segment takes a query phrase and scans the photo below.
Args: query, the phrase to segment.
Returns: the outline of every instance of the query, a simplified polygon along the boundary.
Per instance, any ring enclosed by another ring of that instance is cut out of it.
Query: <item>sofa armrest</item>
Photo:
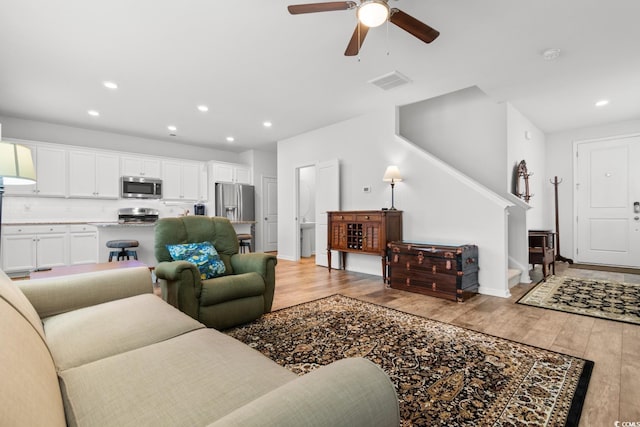
[[[136,267],[101,271],[64,276],[18,281],[16,283],[32,304],[40,317],[44,318],[74,310],[110,301],[153,292],[153,286],[149,269],[145,267]]]
[[[293,427],[303,426],[308,427],[383,427],[398,426],[400,422],[398,400],[394,387],[388,377],[377,365],[363,358],[351,358],[338,361],[302,376],[282,386],[239,408],[213,423],[209,427],[235,426],[250,427],[266,426]]]
[[[155,268],[155,272],[156,276],[159,280],[163,299],[168,303],[177,308],[195,319],[198,319],[199,302],[202,292],[202,282],[199,271],[196,265],[187,261],[164,261],[158,263]]]
[[[264,313],[271,312],[275,288],[275,267],[277,263],[277,258],[275,255],[266,253],[248,253],[246,254],[234,254],[231,258],[231,262],[234,274],[238,274],[252,272],[256,272],[262,276],[265,283],[265,291],[264,298],[265,302]]]

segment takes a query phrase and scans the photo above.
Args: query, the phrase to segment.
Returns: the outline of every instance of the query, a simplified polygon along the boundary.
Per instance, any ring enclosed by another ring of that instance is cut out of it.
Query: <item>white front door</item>
[[[577,206],[576,261],[581,263],[636,267],[640,267],[640,136],[635,136],[581,143],[577,143],[577,169],[576,192]]]
[[[277,250],[277,182],[276,178],[270,177],[262,177],[263,209],[263,240],[263,251],[268,252]]]
[[[315,217],[316,219],[315,254],[316,265],[328,266],[327,247],[328,225],[328,220],[327,211],[334,211],[340,209],[340,184],[339,161],[336,159],[325,162],[319,162],[316,166],[316,212]],[[332,268],[339,268],[339,257],[335,251],[332,255]]]

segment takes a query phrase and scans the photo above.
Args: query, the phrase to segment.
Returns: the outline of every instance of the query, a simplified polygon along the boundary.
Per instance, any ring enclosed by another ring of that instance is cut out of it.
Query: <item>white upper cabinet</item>
[[[6,195],[24,195],[33,196],[66,197],[66,171],[67,167],[66,156],[66,150],[44,146],[35,146],[18,142],[21,144],[30,147],[32,151],[32,156],[36,169],[36,184],[26,185],[6,185]]]
[[[161,169],[161,161],[158,159],[144,157],[124,156],[121,159],[121,172],[123,176],[135,176],[151,178],[162,178]]]
[[[213,183],[218,182],[240,183],[245,184],[252,184],[251,168],[245,165],[219,162],[210,162],[211,173],[213,178]]]
[[[163,192],[163,199],[168,200],[174,200],[195,201],[203,199],[201,192],[201,178],[204,165],[200,162],[176,161],[162,161],[162,168]]]
[[[117,199],[119,196],[119,157],[116,155],[86,151],[69,151],[69,197]]]

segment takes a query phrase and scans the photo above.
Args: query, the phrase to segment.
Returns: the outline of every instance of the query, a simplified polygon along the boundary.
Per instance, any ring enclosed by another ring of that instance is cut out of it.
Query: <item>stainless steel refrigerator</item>
[[[225,217],[232,221],[255,221],[255,195],[254,186],[243,184],[221,183],[215,183],[215,208],[216,216],[220,216]]]

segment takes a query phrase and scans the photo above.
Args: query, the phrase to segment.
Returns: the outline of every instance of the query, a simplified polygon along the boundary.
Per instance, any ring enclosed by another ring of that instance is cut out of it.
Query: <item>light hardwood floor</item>
[[[338,293],[403,311],[539,347],[592,360],[595,364],[579,426],[593,427],[614,426],[615,421],[640,423],[640,326],[525,306],[516,303],[541,277],[540,267],[532,272],[533,284],[521,284],[511,288],[511,298],[502,298],[478,295],[463,303],[457,303],[427,296],[386,288],[378,276],[334,270],[330,274],[326,268],[315,266],[313,258],[307,258],[298,263],[279,259],[276,269],[276,290],[273,308],[275,310]],[[566,264],[557,263],[557,274],[589,278],[607,278],[613,280],[640,283],[640,275],[634,275],[567,268]]]

